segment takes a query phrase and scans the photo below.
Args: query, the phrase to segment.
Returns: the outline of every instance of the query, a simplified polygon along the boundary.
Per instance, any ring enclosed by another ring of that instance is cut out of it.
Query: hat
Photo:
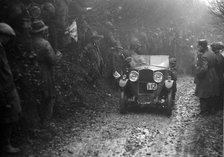
[[[114,47],[117,49],[123,50],[124,48],[119,44]]]
[[[169,58],[169,61],[170,65],[176,66],[176,58],[172,57],[173,58]]]
[[[140,39],[138,39],[134,37],[135,38],[132,38],[130,42],[131,42],[130,45],[130,49],[134,50],[134,49],[142,47],[142,45],[140,41],[138,40]]]
[[[204,48],[207,47],[208,43],[206,39],[200,39],[198,42],[198,46],[200,46]]]
[[[168,60],[172,63],[176,63],[176,58],[173,57]]]
[[[114,26],[112,22],[111,21],[107,21],[105,24],[107,28],[112,29],[114,29]]]
[[[214,42],[210,45],[212,50],[212,51],[217,52],[224,49],[224,44],[221,42]]]
[[[12,27],[5,23],[0,23],[0,34],[11,36],[16,36],[15,32],[12,28]]]
[[[46,3],[42,4],[41,8],[42,12],[46,12],[45,11],[48,13],[53,16],[54,14],[55,16],[55,8],[53,4],[49,2],[44,2]]]
[[[110,48],[113,50],[124,50],[124,48],[120,45],[115,44],[117,45],[114,46]]]
[[[36,20],[31,24],[32,28],[31,33],[38,33],[43,31],[47,29],[48,29],[48,25],[47,27],[42,20]]]
[[[29,5],[27,11],[28,9],[29,15],[33,18],[39,18],[41,14],[41,10],[40,7],[36,4],[31,4]]]

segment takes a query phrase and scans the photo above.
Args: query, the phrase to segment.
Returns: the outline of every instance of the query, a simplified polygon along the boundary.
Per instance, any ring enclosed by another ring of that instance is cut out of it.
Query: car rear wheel
[[[171,90],[170,92],[169,90],[166,101],[167,105],[167,115],[170,116],[172,115],[173,105],[173,91]]]
[[[127,101],[127,97],[124,91],[121,91],[120,94],[120,99],[119,103],[120,107],[120,112],[121,114],[125,114],[126,113],[126,109],[127,105],[126,106]]]

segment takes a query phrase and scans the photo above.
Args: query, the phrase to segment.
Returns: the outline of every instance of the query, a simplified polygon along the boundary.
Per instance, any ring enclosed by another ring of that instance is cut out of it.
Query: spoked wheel
[[[167,107],[167,115],[170,116],[172,115],[173,105],[174,104],[173,99],[173,91],[171,91],[173,90],[169,91],[166,99]]]
[[[119,103],[120,107],[120,112],[121,114],[125,114],[127,111],[126,112],[127,106],[127,97],[124,91],[121,91],[120,94],[120,99]]]

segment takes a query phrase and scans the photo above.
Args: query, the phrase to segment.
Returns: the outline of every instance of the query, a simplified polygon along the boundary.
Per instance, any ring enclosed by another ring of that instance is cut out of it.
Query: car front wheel
[[[126,109],[127,97],[124,91],[121,91],[120,94],[120,99],[119,103],[120,107],[120,112],[121,114],[125,114],[126,113]]]

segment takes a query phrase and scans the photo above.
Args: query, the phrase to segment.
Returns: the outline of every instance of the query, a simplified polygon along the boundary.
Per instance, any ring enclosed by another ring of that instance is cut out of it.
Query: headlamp
[[[163,74],[162,73],[157,71],[157,72],[154,73],[153,78],[156,83],[158,83],[162,82],[163,78]]]
[[[139,73],[136,71],[131,71],[129,75],[129,80],[133,82],[136,82],[137,81],[139,77]]]

